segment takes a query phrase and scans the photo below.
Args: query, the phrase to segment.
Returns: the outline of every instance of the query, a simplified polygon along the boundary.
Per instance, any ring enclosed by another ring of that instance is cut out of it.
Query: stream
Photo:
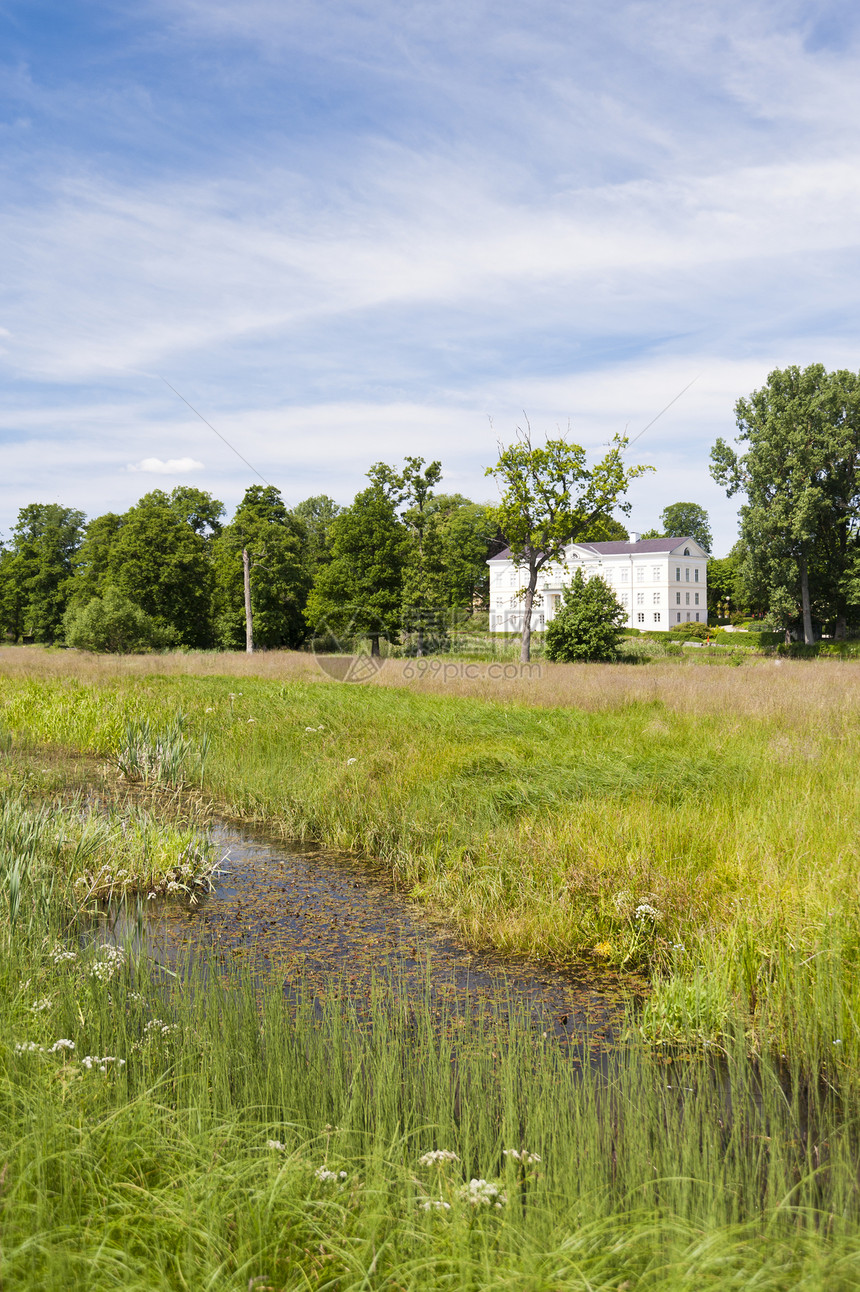
[[[260,833],[216,820],[210,833],[225,857],[216,890],[193,901],[186,898],[157,899],[142,906],[147,950],[155,961],[170,968],[187,953],[213,953],[221,963],[240,962],[256,973],[281,976],[287,994],[309,989],[320,998],[339,990],[356,1002],[369,998],[373,982],[423,1004],[429,999],[434,1013],[459,1027],[476,1011],[525,1012],[542,1033],[592,1056],[606,1050],[618,1033],[631,992],[630,975],[549,968],[546,964],[469,949],[446,923],[396,891],[389,879],[359,860],[312,846],[268,840]],[[120,940],[137,923],[130,904],[106,908],[101,936]]]

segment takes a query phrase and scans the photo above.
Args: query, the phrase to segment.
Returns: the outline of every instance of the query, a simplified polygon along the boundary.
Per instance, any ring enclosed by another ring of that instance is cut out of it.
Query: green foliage
[[[326,495],[322,494],[310,497],[296,505],[292,510],[293,516],[301,523],[307,536],[305,550],[305,558],[306,566],[311,578],[315,577],[321,567],[331,559],[331,550],[329,533],[332,521],[340,514],[343,508]]]
[[[581,569],[577,569],[570,584],[563,587],[561,603],[547,627],[545,637],[545,657],[553,662],[594,661],[608,661],[616,657],[627,615],[611,588],[599,577],[585,578]]]
[[[107,582],[161,624],[174,630],[180,643],[189,646],[203,647],[211,645],[213,640],[211,617],[212,573],[207,539],[194,527],[202,523],[199,499],[189,508],[185,490],[178,500],[157,489],[146,495],[123,516],[108,556]],[[221,505],[211,500],[210,514],[217,512]]]
[[[547,439],[543,448],[533,447],[529,429],[519,432],[517,441],[502,450],[497,464],[485,473],[497,477],[503,494],[497,513],[498,524],[510,547],[512,560],[529,572],[523,603],[522,660],[527,661],[530,653],[531,617],[538,576],[544,565],[562,560],[566,544],[582,538],[599,518],[608,516],[614,506],[629,512],[629,503],[622,500],[631,481],[652,468],[626,465],[622,457],[628,441],[616,435],[606,456],[592,468],[587,467],[585,449],[564,439]]]
[[[711,551],[713,542],[707,511],[699,505],[691,502],[679,502],[668,505],[661,514],[664,535],[668,537],[690,537],[696,540],[707,552]]]
[[[69,607],[64,616],[64,632],[66,644],[71,647],[88,651],[110,653],[131,653],[163,648],[175,644],[177,635],[174,629],[154,619],[113,587],[107,587],[103,597],[94,597],[85,604]]]
[[[0,610],[3,630],[15,638],[28,635],[38,642],[53,642],[62,636],[63,617],[71,595],[72,581],[72,559],[80,541],[84,513],[56,504],[34,504],[22,508],[12,532],[12,543],[0,560]]]
[[[212,554],[214,577],[213,605],[216,636],[219,645],[226,649],[242,649],[246,639],[242,549],[249,551],[254,645],[265,648],[298,647],[305,638],[306,628],[303,613],[311,581],[307,558],[307,532],[301,519],[287,509],[277,488],[254,485],[248,488],[231,524],[212,540]]]
[[[501,546],[497,539],[498,525],[494,508],[471,502],[460,495],[453,495],[451,506],[435,508],[433,515],[437,518],[441,536],[444,577],[444,603],[451,607],[471,610],[476,606],[489,607],[489,572],[487,561]]]
[[[751,607],[758,609],[764,603],[775,622],[787,627],[800,625],[806,643],[814,641],[814,622],[836,621],[836,630],[843,635],[847,624],[860,614],[860,585],[856,576],[860,565],[860,378],[848,371],[828,372],[818,363],[801,370],[795,366],[770,372],[766,386],[737,402],[738,443],[747,447],[740,455],[719,438],[712,452],[712,474],[731,496],[740,491],[748,499],[741,509],[741,532],[745,553],[740,573]]]
[[[102,596],[110,585],[111,553],[123,523],[123,516],[110,512],[95,518],[87,523],[82,542],[72,558],[74,576],[71,591],[71,603],[76,606],[85,605],[94,598]]]
[[[380,478],[357,495],[352,506],[333,519],[329,530],[332,558],[320,571],[308,598],[305,616],[317,637],[335,637],[348,640],[360,636],[370,638],[373,650],[378,651],[379,638],[396,641],[400,631],[403,572],[408,556],[408,540],[405,528],[397,517],[391,489],[385,479]]]

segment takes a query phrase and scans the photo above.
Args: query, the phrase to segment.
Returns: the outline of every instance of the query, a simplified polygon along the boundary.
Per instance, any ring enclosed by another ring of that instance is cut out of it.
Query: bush
[[[547,627],[545,637],[545,654],[547,659],[556,662],[615,660],[627,613],[617,600],[611,588],[599,576],[586,580],[578,568],[571,583],[562,590],[562,604]]]
[[[673,636],[687,639],[706,640],[713,632],[706,623],[698,622],[689,622],[678,625],[673,632]]]
[[[173,629],[162,624],[114,589],[108,589],[102,598],[94,598],[84,606],[69,609],[64,618],[65,639],[68,646],[83,650],[102,653],[125,653],[145,651],[162,648],[175,644],[177,635]]]

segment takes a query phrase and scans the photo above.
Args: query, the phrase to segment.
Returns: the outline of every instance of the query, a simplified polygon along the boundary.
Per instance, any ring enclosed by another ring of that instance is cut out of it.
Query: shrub
[[[67,645],[82,650],[103,653],[130,653],[162,648],[175,643],[176,635],[173,629],[163,625],[134,603],[114,589],[109,588],[102,598],[93,598],[86,605],[68,609],[64,618],[65,637]]]
[[[556,662],[615,660],[627,613],[617,600],[611,588],[599,576],[586,580],[578,568],[571,583],[562,590],[562,603],[545,632],[545,658]]]
[[[713,632],[706,623],[698,622],[689,622],[678,625],[674,630],[673,636],[690,639],[702,640],[706,640]]]

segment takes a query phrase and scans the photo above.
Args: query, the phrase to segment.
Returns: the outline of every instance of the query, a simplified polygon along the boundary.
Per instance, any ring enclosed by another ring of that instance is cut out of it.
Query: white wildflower
[[[423,1210],[427,1211],[450,1210],[451,1204],[443,1200],[431,1200],[424,1201],[420,1204]]]
[[[56,965],[77,960],[77,953],[71,950],[62,947],[58,947],[49,953],[49,959]]]
[[[503,1151],[503,1156],[512,1158],[515,1161],[523,1165],[528,1165],[534,1163],[540,1163],[541,1159],[539,1155],[531,1153],[526,1150],[508,1149]]]
[[[61,1038],[54,1043],[50,1048],[50,1052],[73,1051],[75,1050],[75,1042],[69,1039]]]
[[[121,1068],[126,1066],[126,1060],[108,1055],[100,1057],[95,1055],[88,1055],[81,1059],[81,1065],[84,1069],[89,1070],[97,1069],[103,1073],[107,1073],[109,1069],[108,1065],[116,1065],[116,1068]]]
[[[652,905],[648,903],[642,903],[634,909],[633,917],[638,921],[650,920],[654,922],[658,921],[661,917],[661,912]]]
[[[43,1012],[51,1007],[52,1003],[51,998],[47,998],[37,999],[30,1007],[30,1011],[36,1013]]]
[[[280,1141],[275,1139],[271,1139],[266,1142],[266,1147],[271,1150],[284,1151],[286,1150],[286,1145]]]
[[[446,1162],[459,1162],[460,1158],[455,1152],[448,1150],[441,1150],[437,1149],[428,1152],[422,1155],[418,1160],[420,1165],[427,1166],[439,1164]]]
[[[157,893],[154,891],[150,891],[147,895],[147,901],[155,899],[157,897]]]
[[[172,880],[167,883],[166,887],[166,891],[168,894],[178,892],[180,889],[180,884],[173,880]]]
[[[253,717],[249,717],[247,720],[247,723],[256,723],[257,719]]]
[[[313,727],[307,726],[305,728],[305,732],[310,733],[315,733],[317,729]]]
[[[151,1020],[145,1025],[144,1031],[147,1036],[153,1035],[168,1036],[179,1030],[177,1024],[169,1024],[160,1019],[156,1018]]]
[[[204,710],[205,713],[210,713],[214,712],[214,708],[211,706],[207,706]]]
[[[468,1185],[464,1185],[459,1192],[459,1196],[473,1207],[484,1206],[492,1206],[499,1210],[507,1200],[507,1196],[495,1183],[482,1179],[473,1178]]]
[[[15,1043],[14,1049],[14,1053],[18,1055],[37,1052],[44,1052],[44,1047],[39,1045],[36,1042],[30,1041]]]
[[[346,760],[346,765],[349,766],[354,764],[358,761],[356,757],[352,757]]]
[[[347,1172],[343,1170],[336,1172],[321,1166],[315,1170],[314,1177],[321,1182],[326,1183],[336,1183],[347,1179]]]

